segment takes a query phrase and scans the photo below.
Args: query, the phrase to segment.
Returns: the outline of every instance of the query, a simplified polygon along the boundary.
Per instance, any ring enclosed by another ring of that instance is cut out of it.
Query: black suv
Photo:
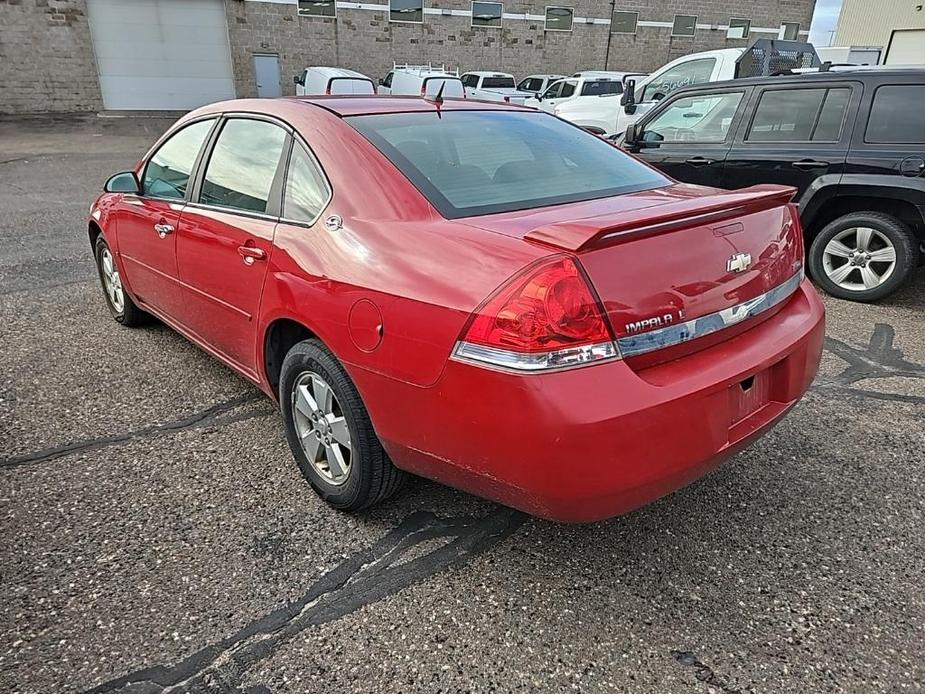
[[[732,189],[763,183],[794,185],[808,247],[808,269],[814,280],[833,296],[859,301],[873,301],[889,296],[909,280],[918,264],[925,233],[925,69],[854,69],[734,80],[700,85],[676,91],[627,130],[622,146],[680,181]]]

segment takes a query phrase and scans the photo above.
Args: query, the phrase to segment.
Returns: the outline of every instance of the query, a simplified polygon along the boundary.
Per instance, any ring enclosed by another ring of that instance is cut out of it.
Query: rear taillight
[[[454,351],[454,356],[462,360],[524,371],[537,371],[581,365],[618,357],[618,353],[611,332],[589,283],[575,261],[569,257],[559,256],[532,267],[513,278],[499,289],[474,313]]]

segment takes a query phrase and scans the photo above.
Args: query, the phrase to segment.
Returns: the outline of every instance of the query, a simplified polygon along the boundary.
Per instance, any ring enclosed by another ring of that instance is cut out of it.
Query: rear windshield
[[[328,83],[328,94],[348,94],[371,95],[376,93],[372,83],[368,80],[364,79],[354,78],[339,77],[337,78],[331,78]]]
[[[453,218],[533,208],[612,196],[670,185],[668,179],[594,135],[542,112],[494,111],[445,111],[433,112],[380,114],[349,117],[344,119],[394,163],[444,217]]]
[[[515,88],[515,83],[513,77],[484,77],[482,81],[482,88],[492,89],[493,88]]]
[[[436,96],[439,92],[444,97],[463,97],[465,93],[461,80],[456,77],[429,77],[424,79],[422,94],[428,96]],[[440,92],[441,84],[443,87],[442,93]]]
[[[623,90],[621,82],[615,80],[605,81],[595,81],[585,82],[581,91],[581,95],[586,96],[590,96],[610,94],[621,94]]]

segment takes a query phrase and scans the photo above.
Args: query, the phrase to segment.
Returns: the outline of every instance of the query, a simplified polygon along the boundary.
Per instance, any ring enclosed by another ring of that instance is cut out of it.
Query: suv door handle
[[[823,168],[829,166],[829,162],[810,160],[802,160],[800,161],[792,162],[792,166],[802,170],[806,170],[816,168]]]
[[[693,166],[704,166],[714,164],[714,160],[702,157],[703,156],[696,156],[686,160],[686,163]]]
[[[253,246],[243,245],[238,247],[238,252],[241,256],[245,264],[252,265],[257,260],[265,260],[267,256],[266,252],[262,249]]]
[[[161,222],[162,223],[155,224],[153,228],[158,234],[161,238],[164,238],[171,233],[175,231],[175,227],[167,223]]]

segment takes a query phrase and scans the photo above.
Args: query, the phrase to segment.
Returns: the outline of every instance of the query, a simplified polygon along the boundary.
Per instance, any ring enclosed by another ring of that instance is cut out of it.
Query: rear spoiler
[[[621,213],[604,215],[542,226],[527,233],[524,238],[532,242],[576,253],[596,245],[610,245],[645,236],[649,236],[703,224],[715,223],[788,204],[796,192],[796,188],[773,185],[757,185],[748,188],[734,191],[720,191],[711,195],[700,195],[687,199]]]

